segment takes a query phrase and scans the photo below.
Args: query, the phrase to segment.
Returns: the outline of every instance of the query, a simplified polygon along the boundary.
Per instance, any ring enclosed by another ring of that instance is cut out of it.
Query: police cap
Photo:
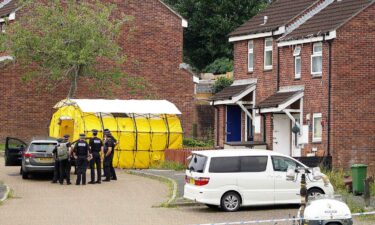
[[[65,134],[64,137],[66,139],[68,139],[70,136],[71,135]]]

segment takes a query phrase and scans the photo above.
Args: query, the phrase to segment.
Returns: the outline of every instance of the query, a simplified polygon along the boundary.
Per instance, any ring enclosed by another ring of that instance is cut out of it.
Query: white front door
[[[287,115],[283,114],[274,114],[273,117],[273,151],[284,154],[290,156],[291,154],[291,133],[290,120]]]

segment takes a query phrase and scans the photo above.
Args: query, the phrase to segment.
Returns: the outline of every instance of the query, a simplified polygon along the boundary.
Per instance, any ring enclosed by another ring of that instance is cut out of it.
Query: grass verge
[[[184,164],[183,166],[183,164],[171,161],[164,161],[156,164],[151,165],[150,169],[163,169],[179,171],[187,169],[186,168]]]

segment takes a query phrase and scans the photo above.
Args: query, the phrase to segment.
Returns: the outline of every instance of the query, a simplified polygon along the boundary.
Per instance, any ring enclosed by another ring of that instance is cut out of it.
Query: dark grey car
[[[54,170],[54,163],[55,161],[53,155],[53,150],[57,144],[56,139],[50,138],[39,138],[31,141],[25,150],[22,156],[21,174],[23,179],[27,179],[30,173],[34,173],[53,172]]]

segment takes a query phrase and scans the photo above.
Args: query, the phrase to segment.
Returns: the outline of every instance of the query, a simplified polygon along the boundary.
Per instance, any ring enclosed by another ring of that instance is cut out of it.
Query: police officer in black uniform
[[[71,163],[71,159],[73,154],[72,153],[72,146],[70,141],[69,140],[70,135],[66,134],[65,133],[63,143],[65,143],[67,148],[68,148],[68,158],[66,162],[66,165],[62,165],[64,166],[63,170],[65,171],[65,177],[68,185],[72,184],[71,183],[70,181]],[[62,181],[64,177],[62,177],[61,179]]]
[[[115,143],[114,139],[110,133],[110,132],[107,131],[105,134],[104,147],[104,171],[106,179],[105,179],[102,181],[108,182],[112,179],[113,180],[117,180],[117,177],[115,171],[113,167],[113,160]]]
[[[85,134],[80,134],[80,140],[78,140],[74,147],[73,152],[77,167],[77,176],[76,185],[80,185],[81,181],[81,177],[82,179],[82,185],[86,185],[86,176],[87,162],[90,155],[88,143],[85,140]]]
[[[92,130],[93,136],[89,141],[90,151],[91,155],[92,153],[92,158],[90,161],[91,176],[91,180],[89,183],[89,184],[93,184],[97,183],[100,184],[101,182],[101,158],[100,153],[101,151],[103,155],[104,148],[103,150],[103,143],[97,136],[98,130],[94,129]],[[95,183],[95,167],[96,165],[97,175],[97,180]]]

